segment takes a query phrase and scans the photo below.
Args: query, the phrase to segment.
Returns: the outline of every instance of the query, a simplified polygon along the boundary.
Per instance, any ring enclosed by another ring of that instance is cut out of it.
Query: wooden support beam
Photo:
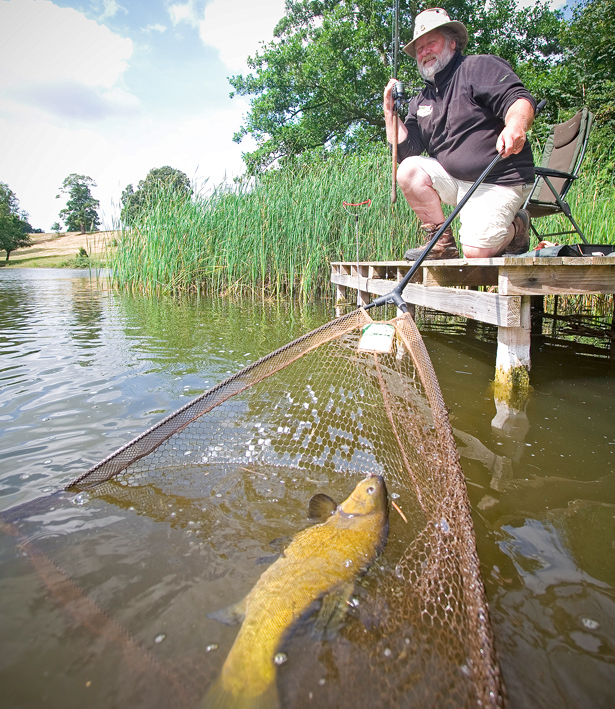
[[[519,266],[514,267],[502,266],[499,270],[498,289],[500,294],[509,295],[584,294],[595,293],[609,294],[615,292],[615,263],[611,265],[579,265],[575,264],[568,267],[559,265]],[[576,262],[583,259],[573,259]]]
[[[346,302],[346,293],[347,289],[346,286],[336,284],[336,303]],[[342,264],[336,264],[332,266],[332,273],[339,274],[341,273],[343,268]]]
[[[531,305],[530,296],[523,296],[521,300],[520,319],[519,327],[498,327],[498,341],[496,359],[495,392],[496,398],[502,401],[512,402],[517,397],[526,395],[529,384],[529,378],[528,373],[531,366],[530,352],[531,338]]]
[[[409,283],[401,294],[404,301],[461,316],[504,327],[518,327],[520,323],[521,298],[517,296],[501,296],[497,294],[460,289],[433,287],[427,288],[419,284]],[[395,283],[378,279],[365,281],[361,280],[359,287],[363,290],[377,296],[386,295],[393,289]],[[332,281],[337,285],[342,285],[357,289],[357,278],[332,273]]]
[[[493,266],[464,266],[454,267],[449,265],[445,267],[439,266],[428,266],[423,268],[423,285],[428,287],[437,286],[485,286],[498,285],[498,268]]]
[[[370,267],[369,265],[360,263],[354,266],[354,274],[358,281],[359,287],[357,297],[357,306],[361,307],[370,303],[370,292],[368,288]]]

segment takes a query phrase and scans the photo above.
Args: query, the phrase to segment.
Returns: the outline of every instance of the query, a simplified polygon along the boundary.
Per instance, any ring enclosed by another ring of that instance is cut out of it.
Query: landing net
[[[396,331],[392,351],[383,355],[359,349],[361,329],[372,320],[362,308],[324,325],[238,372],[168,417],[76,479],[67,489],[78,494],[87,494],[130,507],[135,513],[152,517],[174,494],[191,503],[186,519],[199,514],[214,525],[214,498],[223,498],[225,480],[249,477],[251,487],[245,498],[245,516],[251,515],[250,500],[274,485],[281,500],[292,482],[299,486],[318,482],[323,493],[337,486],[339,502],[367,472],[383,475],[396,508],[390,511],[391,532],[384,554],[360,582],[359,601],[337,636],[313,652],[314,643],[305,633],[290,641],[289,657],[301,655],[301,661],[280,668],[278,676],[282,706],[392,707],[503,707],[505,699],[480,571],[466,487],[443,398],[422,338],[409,315],[390,320]],[[192,688],[187,694],[172,690],[176,705],[195,705],[219,672],[224,656],[212,654],[198,659],[199,676],[196,680],[185,666],[179,684],[175,670],[156,671],[158,681]],[[120,633],[106,615],[88,616],[88,622],[105,626],[107,635]],[[313,683],[321,666],[331,667],[332,678]],[[72,598],[69,586],[55,596]],[[238,601],[230,588],[228,603]]]

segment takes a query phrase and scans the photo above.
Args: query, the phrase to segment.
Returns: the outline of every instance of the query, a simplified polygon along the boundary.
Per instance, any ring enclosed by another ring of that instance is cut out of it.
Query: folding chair
[[[578,233],[584,243],[588,243],[578,224],[573,217],[566,199],[567,192],[578,175],[586,150],[594,116],[585,106],[571,119],[564,123],[554,125],[547,140],[543,154],[541,166],[535,168],[536,176],[532,192],[523,206],[533,219],[563,212],[574,228],[573,230],[539,234],[532,223],[532,230],[539,239],[549,236]]]

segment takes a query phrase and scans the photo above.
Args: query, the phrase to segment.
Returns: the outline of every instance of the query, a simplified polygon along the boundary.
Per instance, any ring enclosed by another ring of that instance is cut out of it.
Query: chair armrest
[[[535,172],[537,176],[543,176],[561,178],[576,180],[577,176],[566,172],[560,171],[553,169],[541,167],[535,167]]]

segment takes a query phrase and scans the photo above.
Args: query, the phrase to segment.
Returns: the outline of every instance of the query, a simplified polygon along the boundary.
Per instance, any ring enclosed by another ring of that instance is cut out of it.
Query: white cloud
[[[114,17],[118,11],[122,11],[126,14],[128,14],[128,10],[114,0],[102,0],[103,10],[99,17],[101,21],[106,19]]]
[[[276,25],[284,15],[285,4],[284,0],[262,0],[258,2],[247,2],[243,0],[214,0],[206,6],[203,18],[199,23],[199,34],[203,43],[218,50],[221,61],[233,71],[243,72],[247,70],[246,60],[248,56],[254,56],[263,41],[268,42],[273,39],[273,31]]]
[[[158,32],[162,34],[163,33],[167,30],[167,26],[160,24],[150,24],[143,28],[144,33],[145,32]]]
[[[92,194],[100,201],[104,224],[110,227],[125,185],[143,180],[151,168],[169,165],[183,171],[192,179],[212,185],[243,173],[242,151],[255,149],[249,138],[237,145],[231,141],[249,107],[243,98],[226,99],[221,108],[182,109],[158,111],[160,107],[142,103],[126,90],[123,77],[133,54],[133,41],[118,35],[76,10],[58,7],[48,0],[0,0],[0,149],[1,163],[0,178],[16,193],[33,226],[48,229],[57,219],[63,201],[54,199],[63,180],[72,173],[89,175],[98,183]],[[204,12],[202,0],[177,5],[171,16],[202,32],[230,65],[241,69],[246,56],[256,50],[259,40],[270,40],[273,27],[283,14],[283,0],[253,8],[244,0],[226,0],[234,12],[224,13],[225,2],[213,1],[210,13]],[[159,77],[154,69],[147,74],[147,54],[140,55],[139,80],[155,87]],[[132,31],[141,38],[141,29],[163,33],[163,24],[147,24],[147,19]],[[96,5],[96,11],[121,11],[111,3]],[[219,62],[212,62],[212,71],[221,72]]]
[[[84,174],[92,177],[98,185],[91,192],[101,203],[103,226],[112,227],[119,214],[118,208],[121,191],[130,183],[136,185],[152,168],[169,165],[185,172],[191,180],[203,181],[210,177],[209,185],[217,184],[226,176],[230,178],[241,174],[244,168],[240,152],[253,148],[247,144],[240,146],[231,143],[232,127],[238,127],[246,107],[245,103],[232,101],[230,109],[205,113],[172,121],[155,120],[143,114],[130,121],[111,119],[104,126],[80,123],[69,125],[65,122],[50,120],[35,111],[23,114],[22,119],[16,122],[0,115],[0,137],[0,153],[3,157],[0,178],[17,194],[21,205],[30,215],[32,226],[48,230],[64,205],[63,201],[54,199],[64,178],[71,173]]]
[[[198,17],[199,11],[195,0],[188,0],[188,2],[183,4],[177,3],[170,5],[168,9],[171,20],[174,26],[181,22],[186,22],[196,27],[198,23]]]
[[[60,118],[90,121],[95,121],[114,116],[131,116],[140,110],[140,103],[136,97],[120,88],[116,88],[106,91],[98,90],[82,83],[71,81],[30,81],[4,91],[4,96],[10,101],[6,103],[6,107],[12,107],[14,116],[18,116],[24,105],[40,109]]]
[[[111,89],[120,78],[132,53],[132,40],[113,34],[108,28],[88,19],[80,13],[70,8],[59,8],[48,0],[10,0],[0,2],[0,64],[3,68],[0,78],[0,89],[32,81],[72,81],[90,86]]]

